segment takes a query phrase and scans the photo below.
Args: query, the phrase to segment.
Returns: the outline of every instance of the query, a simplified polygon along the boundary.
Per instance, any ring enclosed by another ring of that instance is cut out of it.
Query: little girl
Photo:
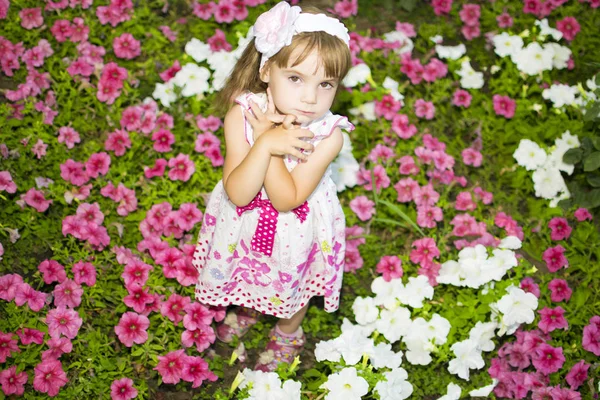
[[[216,100],[216,108],[227,112],[224,120],[226,155],[222,179],[213,190],[207,205],[193,261],[200,274],[194,294],[199,302],[215,306],[238,305],[216,329],[219,340],[230,342],[234,334],[241,338],[262,313],[281,318],[270,333],[270,341],[254,369],[273,371],[279,362],[291,362],[300,351],[305,341],[301,326],[310,298],[324,295],[326,312],[338,310],[345,254],[345,220],[329,167],[343,146],[342,129],[350,130],[354,128],[345,117],[332,114],[329,110],[342,80],[351,66],[348,31],[342,23],[321,13],[318,9],[305,9],[282,2],[258,17],[252,29],[253,37]]]

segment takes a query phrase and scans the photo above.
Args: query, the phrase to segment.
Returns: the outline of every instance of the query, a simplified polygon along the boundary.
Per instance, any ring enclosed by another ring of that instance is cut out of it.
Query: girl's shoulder
[[[329,110],[324,116],[315,121],[308,125],[308,127],[315,135],[314,139],[323,139],[330,136],[336,128],[340,128],[349,132],[355,129],[355,126],[349,121],[347,117],[338,114],[334,114]]]

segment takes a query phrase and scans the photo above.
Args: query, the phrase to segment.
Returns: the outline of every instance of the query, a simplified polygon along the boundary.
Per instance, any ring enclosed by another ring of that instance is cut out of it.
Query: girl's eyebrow
[[[305,75],[299,71],[292,69],[287,69],[287,68],[282,70],[286,73],[290,73],[298,75],[302,77],[305,77]],[[332,77],[328,78],[326,78],[322,81],[336,82],[338,81],[336,78]]]

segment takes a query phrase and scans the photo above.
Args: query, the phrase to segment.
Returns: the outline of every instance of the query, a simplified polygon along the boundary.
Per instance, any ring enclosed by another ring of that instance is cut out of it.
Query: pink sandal
[[[252,326],[258,322],[258,319],[261,314],[260,312],[244,307],[237,307],[228,313],[223,321],[217,325],[215,332],[217,338],[222,342],[229,343],[233,340],[233,336],[237,336],[240,338],[247,333]]]
[[[296,356],[298,356],[303,348],[306,341],[306,337],[303,333],[301,328],[294,334],[287,335],[280,331],[276,325],[269,333],[270,340],[264,352],[260,354],[257,363],[253,369],[265,372],[270,372],[275,370],[278,364],[283,363],[291,364]]]

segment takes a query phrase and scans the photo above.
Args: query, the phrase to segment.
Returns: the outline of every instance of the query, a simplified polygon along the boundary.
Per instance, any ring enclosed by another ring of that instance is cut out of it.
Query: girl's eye
[[[296,83],[300,81],[300,78],[297,76],[290,76],[289,79],[291,82]]]
[[[329,88],[333,88],[333,85],[331,83],[327,82],[322,82],[321,85],[321,87],[329,89]]]

